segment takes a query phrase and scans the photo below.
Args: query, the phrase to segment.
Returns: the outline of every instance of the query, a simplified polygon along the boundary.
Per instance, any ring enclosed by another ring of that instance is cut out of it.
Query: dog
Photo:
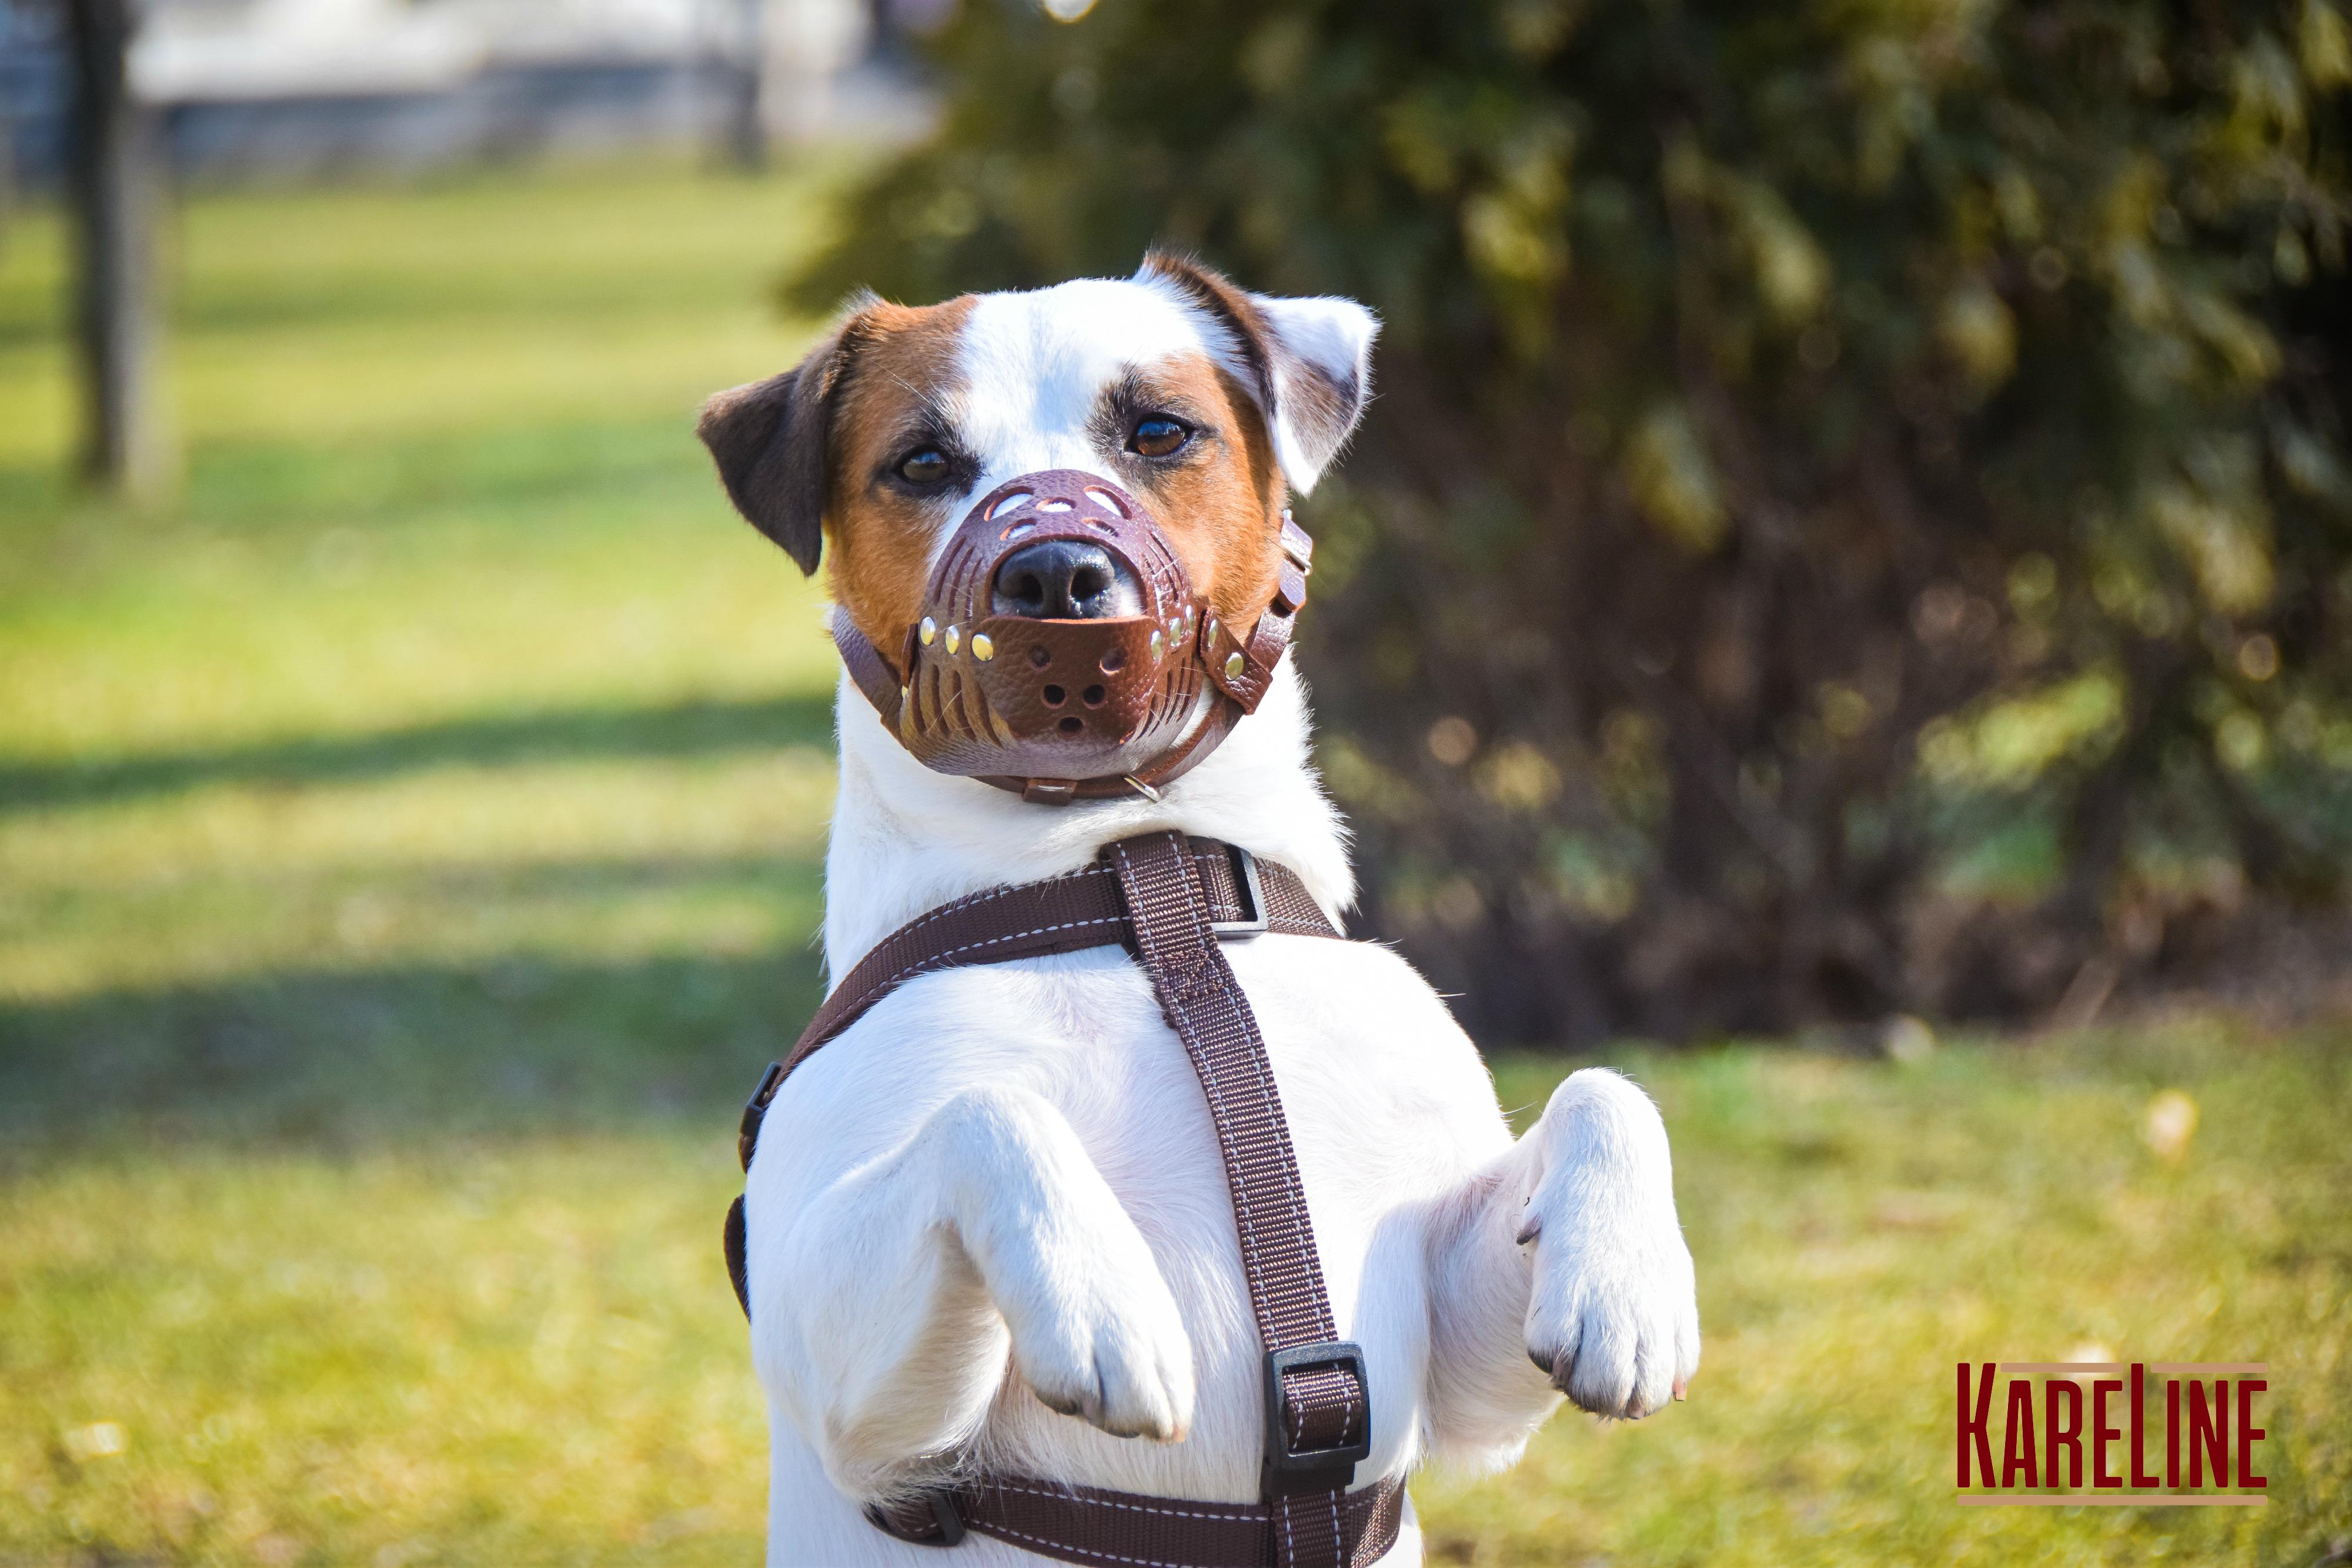
[[[769,1563],[931,1564],[940,1557],[876,1529],[865,1509],[981,1470],[1210,1502],[1258,1498],[1261,1359],[1217,1141],[1199,1081],[1134,959],[1107,947],[925,975],[890,994],[797,1071],[770,1108],[746,1180],[745,1301],[772,1431]],[[1288,498],[1307,495],[1352,435],[1368,400],[1375,318],[1352,300],[1253,295],[1190,259],[1153,254],[1135,276],[905,308],[864,296],[796,369],[712,397],[698,428],[735,506],[807,573],[824,566],[845,643],[904,653],[956,520],[1013,479],[1047,470],[1097,475],[1149,509],[1213,617],[1234,629],[1258,624],[1281,589]],[[1361,1348],[1372,1397],[1367,1479],[1436,1462],[1482,1470],[1509,1464],[1562,1397],[1603,1417],[1638,1418],[1681,1396],[1700,1358],[1694,1270],[1675,1213],[1666,1131],[1644,1093],[1608,1070],[1575,1071],[1515,1141],[1479,1055],[1431,987],[1388,946],[1274,934],[1223,946],[1266,1040],[1337,1322]],[[1160,829],[1223,841],[1292,872],[1335,921],[1355,896],[1344,825],[1312,767],[1307,689],[1286,655],[1222,743],[1173,781],[1055,804],[923,763],[849,669],[836,694],[840,781],[826,865],[824,953],[835,982],[894,929],[969,894],[1085,868],[1108,842]],[[1117,567],[1050,560],[1034,599],[1050,619],[1114,612],[1130,595]],[[976,1564],[1045,1561],[977,1534],[956,1549]],[[1386,1563],[1419,1563],[1422,1540],[1409,1506]]]

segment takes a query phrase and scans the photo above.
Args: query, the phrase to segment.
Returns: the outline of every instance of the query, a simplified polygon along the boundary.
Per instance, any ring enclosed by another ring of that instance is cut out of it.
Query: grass
[[[691,1563],[754,1561],[763,1520],[763,1422],[713,1238],[734,1184],[730,1107],[813,1006],[831,663],[807,586],[722,506],[687,427],[699,394],[786,363],[808,328],[772,318],[764,284],[816,231],[821,171],[745,183],[650,165],[382,191],[200,197],[177,214],[173,375],[188,480],[172,507],[135,515],[81,500],[60,485],[70,402],[57,331],[58,234],[44,216],[6,230],[0,277],[0,1563]],[[2311,1563],[2352,1526],[2352,1079],[2342,1026],[2286,1032],[2189,1016],[2140,1030],[2022,1042],[1958,1040],[1908,1066],[1743,1044],[1678,1055],[1621,1051],[1668,1113],[1710,1338],[1692,1401],[1637,1427],[1556,1418],[1516,1471],[1416,1484],[1436,1560],[1474,1563]],[[2263,1510],[1968,1510],[1950,1500],[1950,1365],[1962,1357],[2062,1356],[2087,1343],[2140,1359],[2268,1359],[2273,1505]],[[2196,1098],[2203,1125],[2176,1161],[2140,1137],[2149,1097],[2170,1086]],[[1567,1061],[1499,1062],[1507,1104],[1536,1105]]]

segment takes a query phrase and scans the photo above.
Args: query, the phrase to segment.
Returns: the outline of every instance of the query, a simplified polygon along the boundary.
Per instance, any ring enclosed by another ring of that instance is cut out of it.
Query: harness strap
[[[739,1154],[748,1170],[758,1118],[787,1074],[906,981],[938,970],[1081,950],[1130,941],[1118,872],[1101,861],[1081,870],[1039,882],[987,890],[939,907],[898,929],[866,955],[831,991],[782,1063],[771,1069],[748,1108]],[[1262,862],[1235,847],[1206,840],[1195,841],[1189,852],[1204,887],[1211,920],[1223,936],[1256,935],[1259,931],[1333,937],[1339,935],[1294,873],[1276,863]]]
[[[1260,1568],[1279,1562],[1285,1524],[1275,1508],[1263,1504],[1227,1504],[1159,1498],[1016,1479],[998,1479],[886,1509],[868,1509],[868,1518],[894,1538],[919,1544],[953,1545],[968,1529],[1060,1561],[1118,1568]],[[1394,1545],[1402,1525],[1405,1486],[1391,1479],[1343,1497],[1339,1504],[1339,1554],[1319,1560],[1350,1568],[1370,1568]]]
[[[1370,1453],[1370,1420],[1362,1354],[1337,1334],[1279,1095],[1254,1016],[1219,941],[1265,933],[1339,936],[1295,873],[1227,845],[1162,831],[1108,845],[1100,862],[1061,878],[982,893],[935,910],[895,932],[841,979],[782,1062],[771,1064],[745,1109],[738,1150],[748,1171],[766,1110],[790,1071],[909,978],[947,968],[1124,943],[1139,958],[1203,1087],[1223,1158],[1253,1309],[1264,1349],[1265,1433],[1259,1504],[1196,1503],[1000,1476],[866,1511],[875,1526],[900,1540],[950,1547],[972,1529],[1062,1561],[1123,1568],[1351,1568],[1378,1561],[1400,1531],[1404,1485],[1395,1477],[1349,1493],[1355,1465]],[[748,1315],[745,1212],[740,1197],[729,1211],[724,1239],[731,1281]]]
[[[1260,1496],[1276,1511],[1279,1567],[1345,1562],[1339,1510],[1358,1462],[1370,1452],[1370,1421],[1362,1355],[1356,1344],[1339,1342],[1296,1158],[1266,1050],[1248,1001],[1216,938],[1207,898],[1182,835],[1165,831],[1115,842],[1105,851],[1118,875],[1140,959],[1168,1021],[1187,1050],[1211,1110],[1227,1176],[1253,1310],[1265,1352],[1265,1427]]]

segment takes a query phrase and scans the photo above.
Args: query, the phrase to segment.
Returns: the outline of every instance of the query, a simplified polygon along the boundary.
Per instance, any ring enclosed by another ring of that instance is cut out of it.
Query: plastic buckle
[[[784,1068],[781,1062],[771,1062],[746,1104],[739,1127],[739,1156],[742,1167],[747,1173],[756,1152],[759,1133],[766,1112],[784,1075]]]
[[[1360,1345],[1347,1342],[1324,1342],[1282,1347],[1265,1354],[1265,1445],[1261,1476],[1262,1496],[1267,1500],[1305,1493],[1345,1490],[1353,1481],[1355,1466],[1370,1455],[1371,1432],[1369,1385]],[[1289,1448],[1284,1375],[1291,1371],[1326,1367],[1353,1373],[1363,1405],[1360,1439],[1349,1445],[1298,1452]]]
[[[1247,939],[1265,933],[1269,929],[1263,887],[1255,857],[1247,850],[1237,845],[1225,845],[1237,889],[1243,896],[1244,917],[1232,921],[1211,921],[1210,929],[1218,939]]]
[[[941,1548],[957,1546],[966,1538],[966,1525],[949,1493],[934,1492],[926,1495],[922,1500],[927,1504],[939,1533],[927,1535],[910,1533],[901,1528],[877,1505],[868,1503],[864,1510],[864,1516],[871,1525],[894,1539],[909,1543]]]

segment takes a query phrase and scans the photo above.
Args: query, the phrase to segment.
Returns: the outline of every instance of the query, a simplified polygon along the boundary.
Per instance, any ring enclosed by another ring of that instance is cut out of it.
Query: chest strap
[[[1126,1568],[1356,1568],[1385,1555],[1400,1531],[1404,1486],[1393,1477],[1350,1494],[1356,1466],[1370,1450],[1369,1391],[1360,1348],[1339,1340],[1279,1095],[1255,1019],[1219,942],[1267,933],[1339,936],[1294,873],[1227,845],[1164,831],[1112,843],[1095,865],[1069,875],[974,895],[931,912],[893,934],[843,978],[782,1062],[770,1065],[745,1110],[738,1150],[748,1171],[766,1110],[791,1071],[908,979],[941,969],[1120,944],[1137,957],[1200,1080],[1219,1140],[1262,1354],[1265,1416],[1260,1503],[1220,1504],[1154,1498],[1018,1478],[993,1477],[888,1508],[868,1507],[867,1519],[898,1540],[950,1547],[973,1530],[1062,1561]],[[725,1237],[730,1280],[747,1312],[744,1207],[740,1197],[729,1211]]]

